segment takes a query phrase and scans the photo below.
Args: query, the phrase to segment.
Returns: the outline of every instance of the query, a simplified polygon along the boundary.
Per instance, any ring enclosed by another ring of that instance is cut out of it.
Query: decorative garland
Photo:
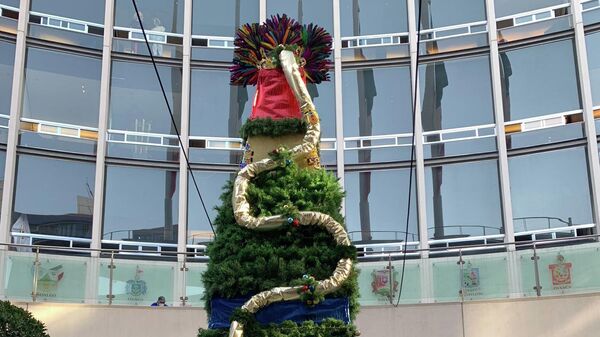
[[[249,120],[243,125],[240,131],[241,138],[245,141],[250,137],[257,136],[279,137],[290,134],[306,133],[307,125],[303,119],[293,118],[287,118],[275,120],[268,118],[256,118],[258,119]]]

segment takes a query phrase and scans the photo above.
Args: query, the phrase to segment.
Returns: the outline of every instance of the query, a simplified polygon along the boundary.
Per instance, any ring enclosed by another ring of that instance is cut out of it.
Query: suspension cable
[[[159,83],[171,120],[172,125],[177,135],[179,145],[182,151],[188,170],[190,174],[197,193],[199,197],[205,214],[215,238],[216,238],[214,227],[209,215],[204,201],[197,183],[193,170],[191,169],[190,162],[183,143],[171,108],[155,61],[143,24],[137,5],[135,0],[132,1],[138,21],[143,34],[145,43],[152,61],[153,67]]]

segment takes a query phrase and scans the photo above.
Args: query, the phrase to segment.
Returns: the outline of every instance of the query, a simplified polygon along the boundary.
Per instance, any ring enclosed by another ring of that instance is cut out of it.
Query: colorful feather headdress
[[[302,25],[284,14],[270,17],[262,26],[257,23],[246,24],[239,28],[234,41],[235,47],[233,65],[231,70],[231,85],[256,85],[258,81],[258,75],[260,67],[277,67],[277,51],[282,48],[290,49],[295,51],[299,60],[304,66],[304,71],[308,82],[317,83],[329,80],[328,72],[330,65],[329,57],[331,53],[332,38],[325,29],[314,24]]]

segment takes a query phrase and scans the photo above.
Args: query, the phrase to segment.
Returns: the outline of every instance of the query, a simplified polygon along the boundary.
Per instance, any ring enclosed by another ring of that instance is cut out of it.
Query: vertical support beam
[[[98,132],[98,139],[96,159],[94,198],[93,223],[92,238],[91,248],[100,249],[102,237],[104,196],[105,174],[105,157],[107,150],[107,133],[109,110],[111,71],[111,59],[113,28],[114,10],[114,1],[106,0],[105,5],[104,34],[103,39],[102,62],[100,93]],[[92,252],[92,256],[98,256],[100,252]]]
[[[507,152],[506,138],[504,126],[504,110],[502,94],[500,67],[500,61],[497,36],[495,9],[493,0],[486,0],[486,8],[488,23],[488,36],[490,48],[490,62],[494,111],[496,124],[496,128],[501,197],[505,238],[505,242],[514,242],[514,228],[510,187],[509,172]],[[519,257],[516,252],[514,243],[507,246],[507,273],[509,289],[509,297],[517,298],[522,296],[521,272]]]
[[[260,23],[262,23],[266,20],[267,16],[267,0],[259,0],[259,19]]]
[[[8,133],[3,191],[4,191],[0,212],[0,242],[7,243],[11,241],[10,231],[11,227],[12,209],[14,198],[14,190],[16,174],[17,149],[20,121],[23,92],[26,51],[26,40],[29,17],[29,0],[21,0],[20,4],[19,19],[17,27],[15,52],[13,74],[10,114],[8,129]],[[1,249],[7,249],[3,245]]]
[[[345,146],[344,137],[343,112],[343,101],[342,90],[343,86],[342,79],[341,45],[341,17],[340,0],[332,0],[333,10],[333,26],[334,62],[335,108],[336,142],[336,156],[337,176],[341,186],[345,191],[345,155],[344,150]],[[342,214],[345,214],[345,197],[342,203]]]
[[[591,179],[591,183],[593,199],[593,214],[596,225],[596,233],[600,233],[600,166],[598,153],[597,136],[593,111],[593,100],[589,73],[587,51],[585,41],[585,34],[582,13],[582,7],[578,0],[571,0],[575,35],[574,35],[579,77],[580,92],[582,104],[588,155],[589,175]]]
[[[493,100],[496,125],[500,183],[501,198],[504,224],[505,242],[514,242],[514,229],[512,207],[510,191],[509,169],[508,164],[506,138],[504,126],[504,118],[501,82],[500,66],[494,3],[494,0],[486,0],[486,7],[488,23],[488,34],[490,49],[490,60]],[[515,250],[514,244],[506,247],[511,251]]]
[[[410,58],[411,88],[412,97],[416,97],[414,104],[415,112],[414,116],[415,160],[415,171],[413,177],[415,177],[416,199],[417,219],[418,217],[419,248],[424,249],[429,249],[426,210],[425,180],[424,163],[423,138],[422,132],[420,94],[418,79],[419,73],[417,58],[419,50],[417,43],[417,11],[414,0],[407,0],[408,21]],[[431,268],[431,264],[428,251],[421,251],[421,263],[420,274],[422,287],[421,288],[421,295],[423,303],[429,303],[433,302],[433,282]]]
[[[421,115],[420,92],[418,80],[419,73],[417,61],[417,55],[419,51],[419,47],[417,44],[417,21],[415,4],[413,0],[407,0],[408,20],[410,46],[411,82],[412,97],[416,97],[416,101],[412,102],[415,108],[415,130],[415,172],[414,176],[416,181],[416,194],[417,198],[416,202],[418,221],[418,229],[421,249],[429,249],[426,213],[425,177],[424,168],[423,134],[421,119]],[[422,252],[425,258],[428,252]]]
[[[187,224],[188,202],[188,169],[184,154],[189,154],[189,127],[190,105],[191,75],[191,46],[192,24],[192,0],[185,0],[184,5],[184,27],[183,50],[183,65],[182,82],[180,134],[183,148],[180,148],[179,161],[179,189],[178,228],[178,241],[177,252],[185,252],[187,244]],[[179,267],[186,258],[185,254],[178,254],[177,259],[179,263],[177,268],[175,268],[175,286],[173,302],[174,306],[182,306],[181,299],[185,297],[185,270]]]

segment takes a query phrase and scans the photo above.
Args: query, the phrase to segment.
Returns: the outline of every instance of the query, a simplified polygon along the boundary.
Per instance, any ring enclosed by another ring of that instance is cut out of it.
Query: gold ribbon
[[[307,130],[301,144],[297,145],[290,150],[293,158],[310,154],[318,150],[318,145],[320,137],[320,122],[315,108],[302,77],[293,52],[284,50],[279,53],[281,66],[287,81],[298,102],[307,122]],[[248,165],[240,170],[234,184],[232,200],[235,218],[238,224],[247,228],[255,230],[270,230],[286,225],[288,220],[279,215],[264,217],[252,217],[250,205],[246,196],[250,181],[260,173],[271,170],[277,167],[279,163],[269,158]],[[279,287],[261,292],[252,297],[242,306],[242,310],[253,313],[274,302],[294,300],[300,297],[299,292],[300,286],[294,287]],[[331,234],[338,245],[350,245],[350,241],[344,227],[329,215],[318,212],[302,211],[299,216],[299,224],[306,226],[322,226]],[[316,291],[326,294],[337,290],[346,279],[350,276],[352,268],[352,259],[340,259],[331,277],[317,283]],[[230,329],[229,337],[243,337],[243,325],[236,321],[232,321]]]

